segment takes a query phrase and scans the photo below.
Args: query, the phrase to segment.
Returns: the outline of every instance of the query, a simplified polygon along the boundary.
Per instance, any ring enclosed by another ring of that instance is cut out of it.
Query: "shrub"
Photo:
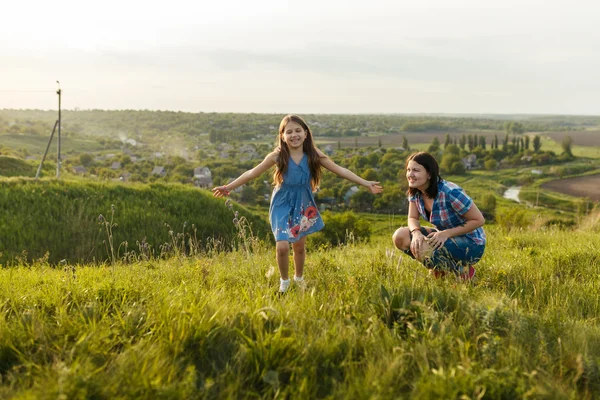
[[[496,197],[492,194],[486,194],[478,203],[478,207],[481,211],[486,219],[493,220],[495,219],[497,200],[496,202]]]
[[[345,244],[353,240],[368,241],[371,235],[371,228],[367,221],[360,219],[354,212],[346,212],[339,214],[333,214],[325,211],[322,215],[325,225],[324,229],[319,233],[310,236],[311,247],[323,245],[329,245],[336,246],[341,244]]]
[[[496,217],[496,222],[500,227],[506,231],[516,228],[522,228],[526,227],[531,224],[531,219],[527,216],[526,210],[518,208],[502,208],[497,212]]]

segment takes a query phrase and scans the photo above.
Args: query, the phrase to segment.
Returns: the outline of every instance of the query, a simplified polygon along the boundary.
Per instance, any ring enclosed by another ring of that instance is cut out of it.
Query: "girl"
[[[276,258],[280,273],[280,283],[279,292],[284,293],[290,285],[288,273],[289,265],[289,243],[292,243],[295,272],[294,280],[301,289],[305,288],[303,273],[305,258],[305,246],[306,236],[322,229],[324,224],[316,206],[313,193],[319,187],[321,175],[321,166],[343,178],[366,187],[373,193],[380,193],[382,189],[378,182],[363,179],[347,169],[339,166],[317,149],[313,141],[311,130],[303,119],[295,115],[286,115],[279,126],[278,147],[266,157],[259,165],[245,172],[232,182],[224,186],[215,187],[212,191],[215,197],[226,196],[233,190],[256,178],[273,166],[276,166],[273,176],[275,187],[272,194],[269,215],[271,226],[276,242]]]
[[[421,262],[437,277],[445,275],[447,270],[455,273],[460,280],[471,280],[476,272],[473,265],[481,259],[486,245],[486,236],[482,227],[485,221],[482,214],[473,201],[459,186],[441,178],[437,161],[429,153],[420,152],[410,155],[406,162],[406,175],[409,187],[407,193],[409,197],[408,226],[397,229],[392,238],[396,247]],[[419,221],[420,215],[437,229],[421,227]]]

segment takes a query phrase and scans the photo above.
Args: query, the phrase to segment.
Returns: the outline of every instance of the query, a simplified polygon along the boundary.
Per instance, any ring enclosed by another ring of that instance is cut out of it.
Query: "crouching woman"
[[[410,155],[406,162],[406,177],[408,181],[408,189],[407,194],[409,198],[408,226],[397,229],[392,238],[394,245],[399,249],[424,264],[436,278],[453,272],[461,280],[471,280],[475,273],[474,265],[482,258],[485,249],[486,236],[482,227],[485,221],[482,214],[473,201],[461,187],[440,177],[438,164],[433,156],[424,151]],[[420,227],[420,217],[432,224],[436,228]]]

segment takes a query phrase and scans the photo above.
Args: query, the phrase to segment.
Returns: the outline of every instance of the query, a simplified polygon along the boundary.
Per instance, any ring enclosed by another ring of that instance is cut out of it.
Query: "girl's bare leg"
[[[292,244],[294,260],[295,272],[295,277],[299,278],[303,277],[303,273],[305,261],[306,254],[305,247],[306,236],[296,242]]]
[[[289,241],[276,241],[276,258],[280,273],[281,279],[285,280],[289,280]]]

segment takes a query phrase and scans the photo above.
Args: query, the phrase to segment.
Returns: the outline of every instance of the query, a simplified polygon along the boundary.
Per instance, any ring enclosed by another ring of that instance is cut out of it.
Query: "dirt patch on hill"
[[[551,181],[541,185],[542,188],[578,197],[586,197],[594,201],[600,201],[600,174],[592,175]]]

